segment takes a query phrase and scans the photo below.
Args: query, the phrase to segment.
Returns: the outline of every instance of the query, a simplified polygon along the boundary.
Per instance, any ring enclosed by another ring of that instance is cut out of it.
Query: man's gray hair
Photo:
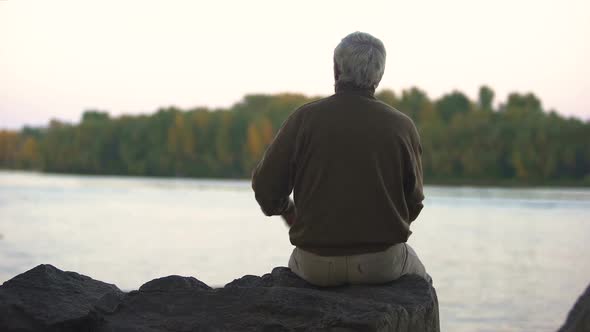
[[[338,73],[336,84],[351,84],[358,87],[365,88],[376,88],[378,85],[383,75],[385,67],[386,52],[383,43],[378,39],[367,33],[357,31],[348,35],[342,39],[334,51],[334,68]]]

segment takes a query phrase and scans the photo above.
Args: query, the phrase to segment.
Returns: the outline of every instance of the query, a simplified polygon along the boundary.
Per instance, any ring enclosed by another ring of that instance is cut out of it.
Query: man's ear
[[[335,82],[337,82],[339,78],[341,73],[340,72],[340,71],[335,61],[334,62],[334,76]]]

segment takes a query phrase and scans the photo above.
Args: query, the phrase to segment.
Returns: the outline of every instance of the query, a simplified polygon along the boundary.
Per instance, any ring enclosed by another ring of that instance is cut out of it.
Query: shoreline
[[[454,178],[444,179],[437,178],[429,180],[427,176],[425,176],[424,186],[449,187],[495,188],[518,189],[544,189],[575,188],[590,189],[590,179],[586,180],[571,180],[546,181],[532,180],[528,182],[517,181],[510,179],[481,179],[467,180]],[[88,173],[66,172],[50,172],[37,170],[17,169],[10,169],[0,168],[0,172],[5,173],[12,173],[35,174],[54,176],[83,176],[91,178],[120,178],[137,179],[142,178],[160,180],[192,180],[215,181],[249,181],[250,178],[228,176],[216,177],[194,177],[176,176],[146,175],[111,173]]]

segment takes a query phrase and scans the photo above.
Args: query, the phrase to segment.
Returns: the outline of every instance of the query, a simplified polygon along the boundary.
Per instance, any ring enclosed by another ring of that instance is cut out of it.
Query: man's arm
[[[295,112],[285,121],[272,142],[265,152],[263,157],[255,168],[252,175],[252,187],[255,193],[256,199],[265,215],[270,216],[283,214],[289,207],[289,196],[293,188],[294,170],[294,159],[296,140],[298,129],[298,122]]]
[[[406,202],[408,207],[410,223],[417,218],[423,207],[424,194],[423,191],[423,177],[421,157],[422,149],[419,136],[416,128],[412,125],[413,129],[411,143],[409,150],[409,163],[407,187],[405,188],[406,196]]]

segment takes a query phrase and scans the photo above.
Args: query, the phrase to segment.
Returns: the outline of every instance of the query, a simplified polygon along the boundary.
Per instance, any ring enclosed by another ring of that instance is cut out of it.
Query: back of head
[[[336,85],[345,84],[349,84],[361,88],[371,88],[375,89],[378,85],[383,75],[385,67],[386,52],[383,43],[378,39],[367,33],[357,31],[346,36],[338,45],[334,51],[334,65]]]

